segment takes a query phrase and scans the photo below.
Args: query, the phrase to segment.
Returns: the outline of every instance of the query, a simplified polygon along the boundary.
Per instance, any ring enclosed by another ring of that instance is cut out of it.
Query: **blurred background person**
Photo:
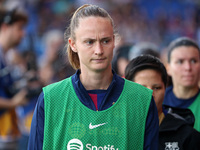
[[[64,42],[63,33],[62,31],[58,29],[53,29],[55,30],[51,30],[46,33],[43,38],[43,41],[45,45],[45,50],[43,55],[39,61],[39,65],[38,63],[39,69],[39,73],[40,79],[44,86],[61,80],[72,75],[75,71],[71,66],[68,61],[67,58],[66,49],[63,48],[65,43]]]
[[[158,46],[151,42],[139,42],[135,44],[131,47],[131,48],[129,52],[128,59],[129,57],[129,61],[130,61],[136,57],[142,55],[149,54],[158,58],[160,58],[160,53],[158,49]]]
[[[24,27],[26,24],[28,20],[27,16],[23,13],[17,11],[16,9],[9,11],[1,7],[0,12],[0,149],[4,150],[11,149],[13,150],[18,148],[18,142],[20,135],[20,133],[17,122],[18,120],[15,110],[16,107],[25,103],[27,99],[26,96],[27,92],[23,89],[18,92],[14,92],[13,89],[14,82],[12,77],[11,74],[10,66],[8,64],[8,60],[6,56],[8,52],[11,48],[15,48],[20,42],[24,35]]]
[[[119,75],[123,77],[124,77],[125,69],[129,62],[134,58],[138,56],[146,54],[150,54],[156,57],[160,58],[160,53],[157,46],[154,44],[150,42],[138,42],[140,43],[132,44],[126,44],[120,45],[120,46],[116,48],[114,57],[112,62],[113,70]]]
[[[124,75],[125,69],[127,65],[129,62],[129,54],[130,48],[133,46],[130,44],[122,44],[124,45],[120,45],[115,51],[115,54],[112,61],[112,67],[113,69],[119,76],[124,77]]]
[[[32,50],[28,50],[20,53],[15,53],[9,56],[12,61],[12,68],[11,75],[13,76],[14,82],[14,88],[17,91],[23,88],[25,88],[27,91],[26,97],[28,101],[27,101],[25,105],[17,106],[15,110],[16,110],[18,119],[18,124],[20,131],[21,134],[19,142],[19,150],[26,150],[27,148],[28,141],[30,130],[32,118],[38,95],[42,91],[42,87],[44,86],[39,76],[37,62],[36,64],[37,59],[35,54]],[[17,51],[13,51],[11,52],[15,52]]]
[[[168,63],[167,70],[172,79],[172,83],[173,85],[167,88],[166,91],[164,100],[164,104],[172,107],[181,108],[189,108],[193,113],[195,117],[195,121],[194,128],[199,131],[200,131],[200,98],[200,92],[198,84],[200,72],[200,50],[198,44],[193,40],[187,37],[180,37],[171,42],[168,48]]]
[[[153,90],[153,96],[158,110],[159,120],[159,150],[170,149],[189,150],[196,150],[200,149],[200,133],[193,128],[194,122],[194,116],[192,112],[188,109],[180,109],[169,107],[165,110],[162,105],[164,99],[165,91],[167,84],[167,72],[162,62],[157,58],[153,56],[149,55],[142,55],[144,56],[139,56],[130,61],[130,62],[126,68],[125,74],[125,78],[132,81],[140,84],[152,90]]]

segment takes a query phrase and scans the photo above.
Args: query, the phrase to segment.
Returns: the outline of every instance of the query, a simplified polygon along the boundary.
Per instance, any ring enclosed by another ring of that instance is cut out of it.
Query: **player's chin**
[[[99,66],[97,67],[96,65],[96,67],[92,69],[96,72],[102,72],[107,70],[109,68],[106,66]]]
[[[184,82],[182,83],[184,87],[191,88],[198,86],[197,82],[191,81],[187,81],[189,82]]]

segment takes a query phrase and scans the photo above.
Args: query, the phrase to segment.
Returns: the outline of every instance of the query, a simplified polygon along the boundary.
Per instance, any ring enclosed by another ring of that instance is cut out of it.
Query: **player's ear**
[[[69,37],[68,42],[71,48],[74,52],[77,52],[75,41],[71,38],[70,39]]]

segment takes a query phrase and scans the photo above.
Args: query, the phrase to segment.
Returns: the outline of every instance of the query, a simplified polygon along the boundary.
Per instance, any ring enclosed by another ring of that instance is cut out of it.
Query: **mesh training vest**
[[[195,117],[195,121],[194,126],[195,129],[200,132],[200,92],[197,97],[193,103],[188,107],[193,113]]]
[[[44,134],[43,149],[48,150],[95,150],[142,150],[144,143],[144,137],[146,120],[152,95],[152,91],[147,89],[140,85],[127,80],[125,82],[123,90],[119,98],[115,104],[111,107],[105,110],[101,111],[94,111],[88,108],[80,102],[74,90],[72,83],[71,78],[66,79],[48,86],[43,89],[44,93],[45,122],[44,125]]]

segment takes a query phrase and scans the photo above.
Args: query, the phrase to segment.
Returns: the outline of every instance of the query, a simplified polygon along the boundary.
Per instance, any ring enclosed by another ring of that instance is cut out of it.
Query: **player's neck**
[[[188,99],[194,96],[198,93],[199,89],[198,86],[197,86],[193,88],[189,87],[183,87],[181,86],[177,87],[179,86],[175,87],[177,86],[173,87],[173,91],[176,97],[182,99]]]
[[[109,86],[111,82],[113,77],[112,70],[103,72],[99,73],[89,72],[82,73],[81,71],[80,78],[80,79],[83,85],[86,89],[86,90],[90,90],[99,89],[106,90]]]

